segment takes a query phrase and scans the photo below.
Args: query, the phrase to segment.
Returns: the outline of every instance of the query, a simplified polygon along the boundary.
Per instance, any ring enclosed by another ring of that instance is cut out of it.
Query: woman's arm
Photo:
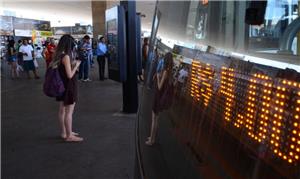
[[[157,84],[159,91],[161,89],[163,85],[166,80],[168,75],[166,70],[164,70],[161,79],[158,74],[157,76]]]
[[[81,62],[82,61],[76,60],[76,62],[75,66],[72,70],[71,65],[70,57],[67,55],[65,55],[62,60],[62,64],[64,65],[66,72],[68,78],[71,79],[73,77]]]

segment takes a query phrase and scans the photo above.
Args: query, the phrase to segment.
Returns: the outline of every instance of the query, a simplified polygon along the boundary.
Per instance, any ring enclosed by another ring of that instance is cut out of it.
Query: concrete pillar
[[[93,30],[93,35],[94,39],[98,39],[98,36],[101,35],[101,36],[105,34],[105,15],[106,5],[106,1],[91,1],[92,11]]]

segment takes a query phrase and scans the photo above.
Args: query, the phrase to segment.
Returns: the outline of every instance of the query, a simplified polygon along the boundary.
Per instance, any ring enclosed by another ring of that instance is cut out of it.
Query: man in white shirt
[[[30,76],[29,71],[33,71],[33,73],[35,77],[35,79],[39,79],[39,76],[37,74],[33,60],[34,60],[34,54],[33,47],[30,45],[29,45],[27,40],[25,39],[24,39],[22,44],[19,49],[19,52],[23,54],[23,60],[24,64],[23,65],[24,69],[26,72],[29,79],[30,79]]]

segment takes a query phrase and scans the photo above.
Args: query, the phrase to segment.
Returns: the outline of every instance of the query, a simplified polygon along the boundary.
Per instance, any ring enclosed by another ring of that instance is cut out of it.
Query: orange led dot
[[[297,148],[296,151],[299,152],[300,152],[300,148]]]
[[[280,132],[280,130],[275,131],[279,134]]]
[[[295,155],[295,159],[297,159],[298,161],[299,157],[298,155],[297,155]]]
[[[280,156],[282,156],[282,153],[280,152],[277,154]]]
[[[288,162],[291,163],[293,162],[292,159],[289,159]]]
[[[290,144],[290,148],[293,149],[296,147],[292,144],[291,146]]]
[[[285,161],[287,158],[287,156],[284,155],[283,158]]]
[[[299,116],[297,115],[295,115],[295,119],[299,119]]]
[[[293,130],[293,134],[296,134],[298,132],[295,130]]]
[[[290,81],[288,81],[288,85],[291,85],[293,83]]]
[[[276,149],[274,149],[274,153],[277,153],[279,151]]]

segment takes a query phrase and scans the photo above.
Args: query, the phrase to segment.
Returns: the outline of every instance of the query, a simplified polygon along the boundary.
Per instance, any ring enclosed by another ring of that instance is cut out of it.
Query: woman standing
[[[17,52],[15,46],[15,42],[14,40],[10,40],[8,46],[8,61],[11,66],[11,71],[12,79],[17,78],[15,77],[19,77],[19,75],[17,69]]]
[[[163,102],[161,101],[163,93],[164,93],[170,83],[172,83],[173,75],[172,76],[173,64],[173,60],[172,53],[169,52],[165,55],[164,60],[164,64],[162,72],[156,74],[156,88],[154,101],[152,109],[152,123],[151,128],[150,137],[147,138],[146,145],[150,145],[150,146],[154,144],[158,126],[158,121],[159,113],[164,110]]]
[[[64,94],[61,96],[55,99],[60,102],[59,109],[59,119],[61,130],[61,137],[67,142],[79,142],[83,141],[83,138],[77,136],[76,137],[77,133],[72,132],[72,118],[75,105],[77,101],[77,83],[76,72],[79,67],[81,62],[75,59],[74,53],[75,47],[75,43],[74,38],[70,35],[63,35],[60,40],[57,46],[54,54],[53,59],[49,66],[52,67],[56,67],[57,65],[62,80],[64,84],[65,90]]]

